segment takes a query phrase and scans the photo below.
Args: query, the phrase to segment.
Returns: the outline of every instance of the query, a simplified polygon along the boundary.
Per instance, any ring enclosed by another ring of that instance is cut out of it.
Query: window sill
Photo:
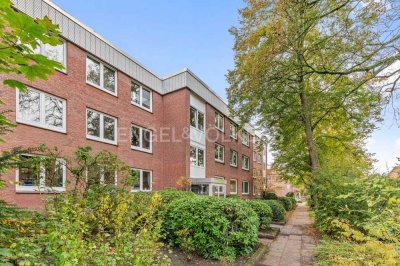
[[[118,146],[117,143],[117,141],[113,141],[105,139],[103,139],[96,137],[88,135],[86,135],[86,137],[87,139],[99,142],[113,145]]]
[[[242,195],[248,196],[250,194],[248,193],[242,193]]]
[[[191,125],[190,124],[190,129],[194,129],[196,131],[200,133],[204,133],[204,129],[202,130],[195,127]]]
[[[233,167],[237,168],[238,166],[239,165],[234,165],[230,164],[231,167]]]
[[[39,128],[52,131],[66,134],[66,127],[62,128],[53,127],[31,122],[21,120],[21,119],[17,117],[16,120],[17,123],[26,125],[31,126],[38,128]]]
[[[96,84],[90,82],[86,80],[86,84],[87,84],[95,88],[105,92],[113,96],[117,97],[117,89],[115,89],[115,92],[112,92]]]
[[[138,189],[140,190],[133,189],[132,188],[130,192],[134,193],[139,192],[152,192],[152,190],[142,190]]]
[[[216,129],[221,132],[224,133],[224,129],[221,129],[215,126]]]
[[[237,195],[237,192],[233,193],[234,192],[230,192],[230,195]]]
[[[150,154],[152,154],[152,149],[149,150],[134,146],[131,146],[131,149],[134,150],[147,153]]]
[[[132,105],[144,110],[150,113],[154,113],[152,111],[152,108],[147,108],[143,106],[141,106],[141,105],[131,101],[131,103]]]
[[[57,68],[55,69],[56,71],[66,75],[68,75],[67,69],[66,66],[64,66],[65,68],[62,70]]]
[[[232,139],[237,140],[238,138],[236,136],[236,138],[232,136],[229,137]]]
[[[48,187],[30,186],[16,186],[16,193],[35,194],[51,194],[62,193],[66,191],[65,187]]]
[[[226,164],[224,163],[226,162],[222,161],[215,159],[215,162],[222,164]]]
[[[250,171],[250,169],[242,168],[242,170],[249,171]]]

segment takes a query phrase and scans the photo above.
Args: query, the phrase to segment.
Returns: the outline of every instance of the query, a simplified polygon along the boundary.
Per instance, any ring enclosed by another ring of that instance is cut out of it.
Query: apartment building
[[[251,197],[256,194],[253,171],[263,165],[259,152],[254,161],[254,130],[249,124],[239,128],[239,122],[230,116],[226,103],[190,70],[185,69],[167,77],[160,77],[70,15],[52,2],[47,0],[13,0],[15,8],[35,18],[47,16],[60,27],[63,43],[56,47],[43,45],[36,51],[62,63],[66,69],[58,71],[47,80],[24,81],[29,89],[25,92],[14,91],[1,85],[3,103],[2,110],[13,110],[9,117],[17,126],[14,133],[5,136],[6,142],[0,145],[2,151],[17,147],[35,147],[43,143],[50,147],[57,147],[64,155],[71,155],[80,146],[91,146],[94,151],[107,150],[116,154],[140,176],[138,184],[132,187],[132,191],[153,191],[177,186],[176,182],[181,175],[192,179],[192,191],[199,194],[214,196],[237,195],[244,197]],[[51,188],[46,187],[46,168],[41,174],[39,182],[32,177],[33,173],[30,168],[14,169],[1,177],[7,181],[6,188],[0,189],[0,198],[22,207],[39,208],[43,207],[43,200],[48,194],[65,192],[68,188],[69,175],[61,157],[57,162],[58,180]]]

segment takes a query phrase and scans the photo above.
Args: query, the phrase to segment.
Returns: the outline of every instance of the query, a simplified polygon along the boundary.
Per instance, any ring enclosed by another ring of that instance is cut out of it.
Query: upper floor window
[[[86,112],[87,116],[86,123],[86,137],[89,139],[96,140],[108,143],[115,144],[117,143],[117,119],[111,116],[89,109],[87,109]]]
[[[215,127],[220,130],[223,131],[224,131],[224,119],[223,115],[219,114],[221,113],[215,112]]]
[[[132,175],[135,181],[135,183],[133,187],[132,186],[132,191],[151,191],[152,189],[152,172],[147,170],[137,169],[132,169]]]
[[[66,68],[66,42],[60,38],[61,44],[53,46],[49,44],[44,44],[39,41],[39,45],[34,50],[35,53],[44,55],[45,56],[52,60],[56,61],[60,63]],[[63,70],[62,70],[60,71],[65,71]]]
[[[230,125],[230,137],[233,137],[231,138],[237,139],[238,130],[238,126],[235,123],[231,122]]]
[[[246,195],[249,194],[249,182],[247,181],[242,181],[242,194]]]
[[[219,162],[224,162],[224,146],[221,145],[216,143],[215,146],[215,160]]]
[[[190,146],[190,161],[191,165],[195,166],[204,167],[204,150],[200,148],[194,146]]]
[[[135,125],[132,125],[131,132],[131,147],[134,149],[147,152],[152,152],[152,131]]]
[[[230,165],[233,166],[237,167],[237,157],[238,153],[236,151],[232,150],[231,149],[230,160]]]
[[[248,132],[244,130],[243,129],[242,136],[242,143],[247,146],[251,145],[250,144],[250,137]]]
[[[195,128],[200,129],[198,130],[204,131],[204,113],[201,112],[197,109],[193,107],[190,107],[190,125]]]
[[[230,185],[230,194],[237,194],[237,179],[230,179],[229,183]]]
[[[86,59],[86,79],[87,83],[107,92],[113,95],[117,94],[116,71],[110,67],[88,56]]]
[[[256,151],[253,151],[253,161],[257,161],[257,155]]]
[[[250,166],[249,157],[245,155],[242,155],[242,169],[247,170],[249,170]]]
[[[36,156],[28,154],[20,155],[20,164],[16,172],[16,192],[60,192],[65,191],[66,177],[66,172],[65,161],[62,159],[54,159],[41,156]]]
[[[22,123],[66,133],[66,101],[57,97],[51,95],[28,87],[24,93],[16,89],[17,109],[17,114],[16,121]]]
[[[150,111],[152,111],[152,94],[151,90],[148,89],[137,83],[132,81],[131,84],[131,100],[132,104],[136,105]]]

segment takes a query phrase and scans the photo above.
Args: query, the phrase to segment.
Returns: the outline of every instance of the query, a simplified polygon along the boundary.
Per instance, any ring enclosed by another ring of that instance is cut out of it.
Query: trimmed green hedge
[[[262,195],[262,198],[265,200],[277,200],[278,198],[278,196],[273,192],[264,191]]]
[[[285,209],[280,201],[276,200],[265,200],[271,208],[272,210],[273,216],[272,220],[275,221],[283,221],[285,217]]]
[[[250,200],[248,202],[251,207],[256,213],[259,219],[260,223],[259,229],[267,229],[269,226],[272,220],[272,210],[268,203],[263,200]]]
[[[293,207],[293,204],[291,199],[287,197],[279,197],[278,199],[282,204],[286,211],[290,211]]]
[[[166,189],[158,192],[162,196],[162,201],[164,204],[168,204],[173,201],[179,199],[184,198],[195,197],[196,195],[196,194],[190,191],[182,191],[171,189]]]
[[[187,197],[174,201],[174,204],[170,204],[166,207],[165,218],[163,224],[167,239],[172,246],[177,246],[187,252],[194,252],[206,258],[219,259],[224,257],[232,259],[240,255],[246,255],[252,252],[253,247],[258,243],[258,235],[259,220],[257,215],[246,201],[234,199],[224,199],[212,197],[207,197],[197,196],[195,197]]]

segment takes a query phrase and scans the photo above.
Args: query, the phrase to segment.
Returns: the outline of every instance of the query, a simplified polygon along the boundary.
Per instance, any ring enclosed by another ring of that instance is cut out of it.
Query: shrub
[[[228,198],[236,199],[240,199],[242,198],[238,195],[235,195],[231,194],[226,196]]]
[[[273,192],[264,191],[262,195],[262,198],[266,200],[277,200],[278,198],[278,196]]]
[[[272,220],[275,221],[283,221],[285,217],[285,210],[282,204],[277,200],[265,200],[265,201],[271,208],[273,216],[272,215]]]
[[[251,207],[256,213],[258,217],[260,222],[260,226],[259,227],[260,229],[264,229],[268,228],[272,220],[272,211],[270,206],[265,201],[261,200],[250,200],[248,202]]]
[[[258,234],[259,221],[257,215],[245,201],[233,199],[224,199],[212,197],[205,197],[198,196],[183,198],[175,201],[166,207],[166,214],[163,227],[166,232],[167,238],[171,245],[180,247],[185,251],[194,252],[206,258],[218,259],[227,258],[232,259],[239,255],[248,255],[258,241]]]
[[[290,197],[294,198],[295,197],[294,192],[288,192],[286,195],[286,197]]]
[[[173,201],[179,199],[184,198],[188,198],[196,196],[196,194],[190,191],[181,191],[173,189],[166,189],[159,192],[161,196],[163,204],[168,204]]]
[[[297,203],[296,199],[292,197],[286,197],[291,201],[292,205],[292,209],[294,209],[296,207]]]
[[[293,207],[292,201],[287,197],[279,197],[278,199],[282,204],[286,211],[290,211]]]

